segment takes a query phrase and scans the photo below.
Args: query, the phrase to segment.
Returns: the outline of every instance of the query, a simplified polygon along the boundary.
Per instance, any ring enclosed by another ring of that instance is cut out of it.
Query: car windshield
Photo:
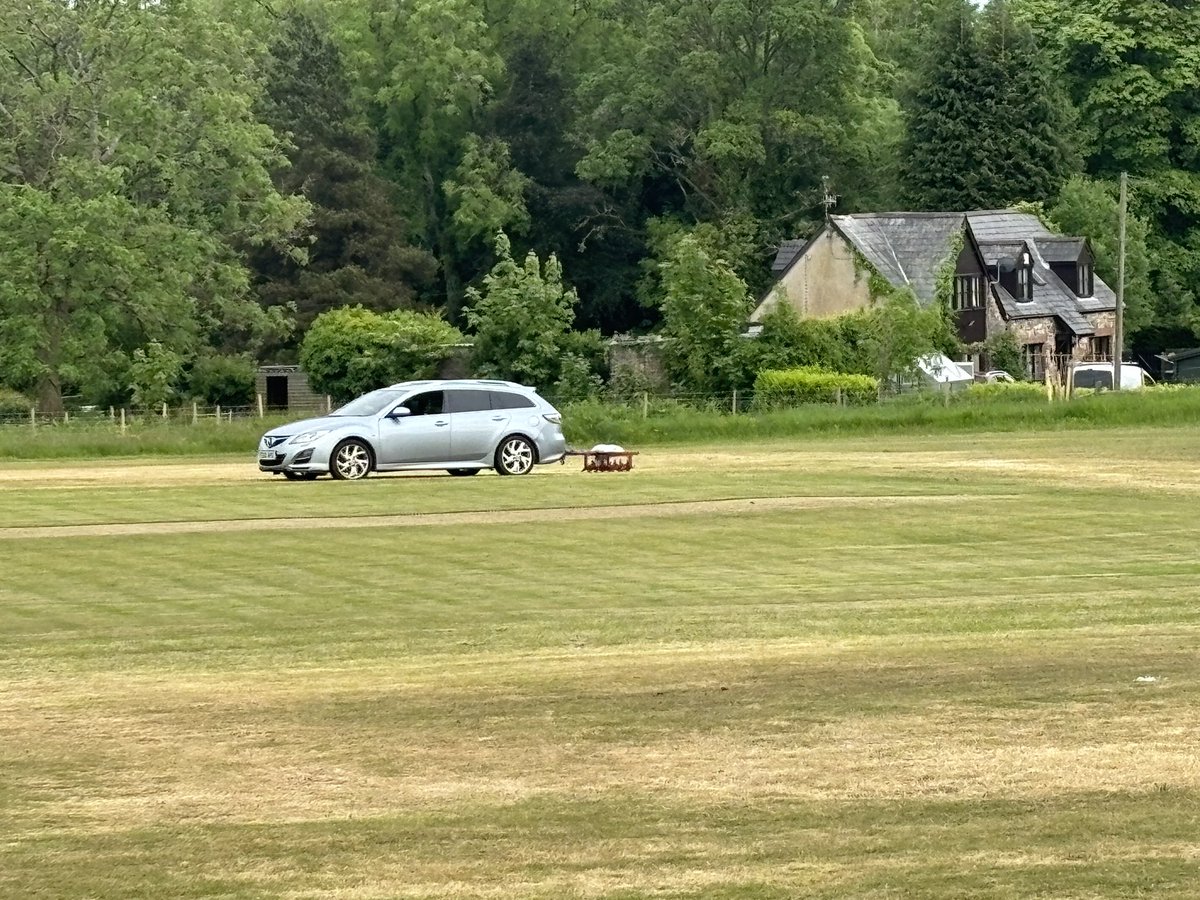
[[[362,396],[331,413],[332,416],[367,416],[376,415],[396,402],[403,396],[403,391],[385,389],[371,392]]]

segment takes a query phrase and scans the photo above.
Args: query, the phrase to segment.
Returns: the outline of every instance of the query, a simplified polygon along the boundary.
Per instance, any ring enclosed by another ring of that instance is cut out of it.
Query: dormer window
[[[1082,297],[1089,297],[1093,296],[1094,290],[1094,277],[1093,268],[1090,262],[1080,262],[1077,268],[1077,296]]]
[[[1025,262],[1028,256],[1026,253],[1017,269],[1017,294],[1016,299],[1021,300],[1027,300],[1032,299],[1032,271],[1030,266]]]

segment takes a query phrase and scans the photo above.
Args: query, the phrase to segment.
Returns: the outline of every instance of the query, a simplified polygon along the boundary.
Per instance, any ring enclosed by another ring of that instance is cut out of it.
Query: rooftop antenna
[[[829,180],[828,176],[822,176],[823,198],[821,202],[825,210],[825,218],[828,223],[831,214],[831,210],[836,204],[838,199],[838,195],[832,193],[829,186]]]

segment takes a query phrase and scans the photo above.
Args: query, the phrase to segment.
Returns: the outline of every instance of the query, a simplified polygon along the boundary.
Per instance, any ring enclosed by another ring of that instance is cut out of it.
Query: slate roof
[[[1083,252],[1085,239],[1052,233],[1036,215],[1012,210],[980,210],[963,213],[901,212],[831,216],[830,223],[886,278],[896,287],[909,287],[923,304],[934,301],[936,274],[949,253],[951,241],[967,223],[978,244],[986,265],[993,268],[1002,257],[1017,259],[1027,246],[1035,261],[1033,299],[1018,301],[997,284],[993,286],[998,302],[1006,318],[1058,317],[1070,330],[1081,335],[1095,333],[1084,313],[1116,310],[1115,292],[1096,275],[1094,279],[1094,296],[1080,299],[1050,268],[1051,262],[1075,262]],[[778,277],[802,254],[809,241],[784,241],[778,251],[771,270]]]
[[[1076,263],[1082,255],[1086,245],[1085,239],[1073,237],[1056,237],[1052,238],[1042,237],[1036,239],[1042,257],[1049,263]]]
[[[803,240],[785,240],[780,246],[772,265],[772,274],[776,277],[780,275],[801,252],[807,242]]]
[[[880,273],[897,287],[910,287],[920,302],[929,303],[935,299],[937,272],[949,253],[952,239],[962,231],[964,219],[963,213],[919,213],[900,212],[892,213],[833,216],[830,221]]]

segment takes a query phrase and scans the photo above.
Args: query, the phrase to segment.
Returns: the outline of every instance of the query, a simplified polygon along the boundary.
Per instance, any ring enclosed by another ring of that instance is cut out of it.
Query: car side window
[[[482,411],[487,411],[491,409],[488,392],[479,390],[452,390],[446,392],[446,411],[450,413],[456,413]]]
[[[401,405],[408,408],[412,416],[437,415],[443,413],[443,391],[429,391],[414,395],[406,399]]]
[[[536,405],[532,400],[525,396],[509,392],[495,391],[490,392],[492,409],[505,409],[532,408]]]

